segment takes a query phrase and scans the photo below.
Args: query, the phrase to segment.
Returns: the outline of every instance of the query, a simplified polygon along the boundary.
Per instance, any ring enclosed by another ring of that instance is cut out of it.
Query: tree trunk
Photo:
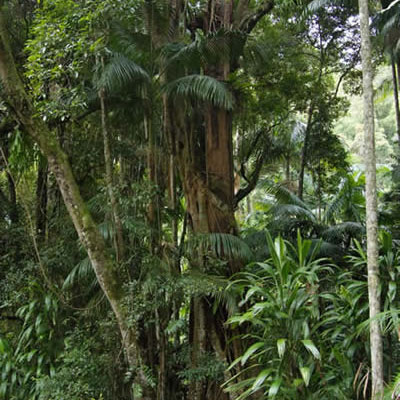
[[[12,224],[16,224],[19,220],[17,203],[17,199],[15,183],[11,175],[7,170],[7,179],[9,192],[10,212],[9,216],[12,223]]]
[[[104,156],[106,173],[106,183],[111,207],[111,211],[114,224],[115,233],[114,234],[114,240],[117,263],[124,259],[124,247],[123,228],[118,209],[118,202],[115,196],[113,173],[113,163],[110,145],[110,139],[108,129],[105,102],[105,89],[99,89],[99,95],[101,110],[101,122],[103,137]],[[104,62],[102,58],[102,65],[104,69]]]
[[[44,241],[46,237],[47,213],[47,209],[48,195],[47,186],[48,170],[47,161],[42,157],[39,158],[38,165],[37,177],[36,196],[36,233],[38,238],[42,241]]]
[[[18,222],[19,219],[17,203],[17,197],[15,183],[9,168],[6,164],[6,173],[8,186],[9,196],[8,200],[9,204],[9,215],[11,223],[14,225]],[[5,157],[5,162],[8,163],[9,153],[9,141],[7,135],[5,135],[5,141],[2,154],[1,152],[1,157]]]
[[[396,120],[396,130],[398,142],[398,146],[400,146],[400,112],[399,103],[398,86],[396,70],[396,65],[393,54],[391,56],[391,64],[392,76],[393,86],[394,100],[394,104]]]
[[[158,191],[157,161],[155,134],[152,122],[152,116],[145,115],[144,124],[145,135],[148,141],[147,156],[148,179],[152,185],[152,191],[153,191],[148,208],[148,213],[147,213],[149,225],[151,230],[150,246],[150,250],[154,255],[159,250],[160,240],[160,236],[159,205],[160,201]]]
[[[298,181],[298,196],[302,201],[303,197],[304,185],[304,180],[305,170],[307,159],[307,154],[310,135],[311,131],[312,119],[314,109],[314,105],[313,101],[310,105],[308,112],[308,116],[307,123],[305,131],[304,141],[302,150],[301,155],[300,169]]]
[[[43,154],[47,158],[50,171],[53,173],[60,189],[67,209],[71,217],[81,242],[87,252],[98,281],[109,302],[114,313],[121,333],[123,345],[126,353],[129,366],[134,370],[140,366],[140,360],[137,348],[136,332],[129,322],[130,314],[124,302],[123,284],[128,281],[122,269],[117,268],[110,257],[102,237],[81,195],[66,154],[62,150],[58,141],[41,119],[35,116],[37,113],[32,106],[32,102],[26,91],[17,71],[11,49],[3,11],[3,2],[0,2],[0,75],[3,86],[3,92],[14,116],[24,127],[26,131],[38,145]],[[142,371],[139,367],[135,381],[146,389],[146,379]],[[143,398],[151,399],[145,396]]]
[[[370,329],[371,362],[372,384],[372,400],[383,399],[383,351],[382,340],[379,323],[375,318],[380,312],[379,275],[378,244],[377,231],[378,227],[377,214],[376,173],[374,126],[373,79],[373,73],[371,59],[371,48],[369,24],[369,19],[368,0],[359,0],[360,16],[361,42],[361,49],[363,80],[364,116],[364,133],[365,147],[364,158],[366,174],[366,205],[367,247],[368,289],[369,301]]]
[[[171,151],[175,157],[177,169],[181,179],[187,207],[188,223],[194,233],[219,233],[238,234],[234,213],[234,176],[232,142],[232,117],[231,112],[209,104],[203,108],[190,108],[190,112],[186,112],[184,103],[173,104],[168,101],[164,103],[164,116],[171,124],[168,134]],[[238,340],[229,341],[232,334],[226,327],[227,311],[221,306],[213,313],[212,306],[214,299],[196,295],[191,301],[190,324],[191,368],[197,368],[204,353],[214,353],[217,359],[222,360],[228,364],[241,354],[241,347]],[[259,19],[273,8],[273,1],[263,1],[255,11],[250,9],[250,2],[244,1],[223,0],[219,1],[209,0],[204,8],[204,12],[188,24],[193,23],[207,35],[223,30],[228,31],[232,29],[241,30],[245,36],[253,29]],[[189,400],[215,400],[229,399],[230,395],[223,393],[220,387],[221,382],[207,378],[202,381],[193,381],[190,386]],[[227,81],[229,75],[237,66],[237,61],[227,55],[213,65],[204,65],[204,74],[211,76],[223,82]],[[169,40],[173,41],[179,33],[180,0],[170,0],[168,13],[170,17]],[[225,274],[229,276],[240,268],[239,262],[228,262]],[[153,42],[157,48],[164,40],[156,31],[153,35]],[[198,267],[201,268],[201,255],[198,256]],[[163,76],[162,81],[168,81],[168,76]],[[227,38],[227,50],[231,43]]]

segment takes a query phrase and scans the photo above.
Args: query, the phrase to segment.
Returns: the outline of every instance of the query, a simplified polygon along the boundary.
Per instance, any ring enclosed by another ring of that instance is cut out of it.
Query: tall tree
[[[379,276],[378,245],[377,228],[378,230],[377,210],[376,170],[375,149],[374,114],[373,91],[373,71],[371,59],[371,47],[369,23],[369,12],[367,0],[359,0],[361,40],[361,49],[363,80],[364,116],[364,158],[366,173],[366,211],[367,245],[368,288],[369,300],[370,330],[371,361],[372,383],[372,399],[377,400],[383,398],[383,349],[381,333],[379,323],[376,317],[380,311]]]

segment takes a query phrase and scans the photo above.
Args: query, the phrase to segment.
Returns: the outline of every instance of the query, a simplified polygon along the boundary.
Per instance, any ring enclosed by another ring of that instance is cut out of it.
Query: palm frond
[[[110,92],[118,90],[134,83],[145,85],[150,82],[150,78],[147,72],[137,64],[122,54],[118,53],[115,53],[105,67],[96,85],[98,89],[103,88]]]
[[[309,13],[313,13],[317,12],[322,9],[331,6],[339,6],[343,7],[348,6],[354,6],[355,2],[356,1],[350,0],[313,0],[307,7],[306,11]]]
[[[162,48],[161,56],[169,69],[177,64],[178,64],[193,68],[197,67],[201,64],[202,58],[201,51],[199,48],[199,40],[195,40],[189,44],[177,43],[169,43]]]
[[[165,85],[162,90],[170,97],[175,98],[184,97],[182,98],[189,97],[211,103],[216,106],[229,110],[233,108],[233,103],[234,103],[232,94],[226,86],[225,84],[212,77],[205,75],[188,75]]]
[[[285,218],[292,217],[297,217],[295,218],[316,222],[316,218],[314,214],[307,208],[300,206],[296,204],[275,204],[271,209],[271,213],[273,213],[274,217],[278,219],[285,217]]]
[[[322,240],[318,240],[312,239],[313,243],[315,242],[319,242],[318,257],[320,257],[327,258],[335,260],[341,259],[344,254],[344,253],[341,247],[332,243],[328,241]]]
[[[98,286],[98,283],[91,263],[88,257],[86,257],[79,262],[72,270],[65,279],[62,287],[64,290],[72,288],[76,284],[80,282],[86,282],[89,280],[91,281],[90,288]]]
[[[162,50],[161,55],[169,67],[179,65],[183,65],[187,68],[196,69],[198,70],[201,66],[213,64],[226,60],[231,56],[232,52],[241,52],[244,42],[242,33],[239,33],[224,29],[221,29],[206,35],[196,32],[194,40],[188,44],[178,43],[168,43]]]
[[[313,0],[307,7],[307,11],[310,13],[314,13],[320,10],[325,7],[330,6],[333,2],[333,0]]]
[[[334,198],[328,205],[325,211],[323,216],[323,220],[328,223],[333,222],[335,217],[336,216],[337,216],[343,207],[345,202],[345,199],[340,190],[339,192]]]
[[[250,248],[246,242],[237,236],[225,233],[209,233],[205,234],[195,234],[187,243],[186,250],[189,255],[198,254],[205,254],[210,251],[215,256],[222,259],[236,259],[246,261],[252,260],[253,254]]]
[[[104,221],[98,225],[98,228],[101,234],[105,240],[109,240],[113,238],[114,234],[114,227],[112,222],[110,221]]]
[[[266,189],[266,193],[273,195],[275,199],[278,204],[288,204],[295,205],[309,211],[311,214],[312,212],[310,208],[309,208],[307,204],[303,201],[295,194],[283,185],[277,184],[267,180],[264,180],[262,183],[261,181],[262,187]]]
[[[323,231],[322,236],[324,239],[330,242],[337,242],[342,241],[344,236],[347,235],[352,238],[357,237],[361,235],[366,231],[363,225],[357,222],[352,222],[348,221],[343,223],[332,226],[327,229]]]
[[[386,35],[391,31],[399,27],[399,19],[400,17],[398,13],[394,13],[392,16],[388,16],[381,30],[381,34]]]

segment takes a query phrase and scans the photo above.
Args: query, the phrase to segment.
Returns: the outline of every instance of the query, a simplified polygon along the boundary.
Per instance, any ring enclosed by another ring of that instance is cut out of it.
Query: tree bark
[[[368,0],[359,0],[361,40],[361,55],[362,61],[363,83],[364,115],[364,136],[365,146],[364,159],[366,174],[366,204],[367,250],[368,288],[369,302],[370,330],[371,363],[372,385],[372,400],[383,399],[383,351],[382,338],[379,323],[375,318],[380,311],[379,276],[378,244],[377,231],[378,227],[377,216],[376,169],[375,152],[374,123],[373,82],[373,72],[371,58],[371,46],[369,24],[369,19]]]

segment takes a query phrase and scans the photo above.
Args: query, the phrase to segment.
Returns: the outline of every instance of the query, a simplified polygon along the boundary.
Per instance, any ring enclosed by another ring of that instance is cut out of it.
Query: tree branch
[[[242,21],[240,22],[239,29],[248,33],[252,33],[251,32],[260,20],[272,10],[275,4],[275,0],[269,0],[263,2],[254,13],[251,14],[244,17]]]
[[[251,193],[257,185],[262,166],[263,166],[265,158],[270,148],[271,144],[269,142],[265,144],[263,151],[256,161],[256,165],[250,178],[245,180],[249,183],[246,187],[239,190],[234,197],[233,205],[235,210],[236,209],[240,201],[244,199],[247,195]]]

